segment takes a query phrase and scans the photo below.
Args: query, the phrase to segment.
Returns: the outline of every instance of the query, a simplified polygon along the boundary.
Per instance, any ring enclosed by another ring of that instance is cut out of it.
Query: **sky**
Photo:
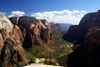
[[[20,16],[18,17],[23,16],[29,16],[36,17],[38,19],[45,19],[49,22],[53,22],[52,21],[55,23],[68,23],[75,24],[79,24],[79,23],[83,16],[87,14],[88,13],[93,12],[97,12],[100,8],[100,0],[0,0],[0,11],[4,13],[6,17],[11,18],[9,17],[18,16],[16,17]]]

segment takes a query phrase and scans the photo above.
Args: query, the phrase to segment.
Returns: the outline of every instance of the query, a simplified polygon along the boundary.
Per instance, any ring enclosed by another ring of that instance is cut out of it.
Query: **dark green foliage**
[[[57,65],[57,61],[54,61],[45,59],[44,64],[51,65]]]
[[[20,67],[21,66],[25,66],[25,63],[23,62],[19,62],[18,65]]]
[[[36,58],[32,57],[30,60],[31,63],[36,63]]]
[[[46,59],[45,58],[44,64],[49,64],[49,61]]]

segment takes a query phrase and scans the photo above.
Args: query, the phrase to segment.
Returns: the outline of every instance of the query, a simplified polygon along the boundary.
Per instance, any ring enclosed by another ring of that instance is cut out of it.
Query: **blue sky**
[[[54,21],[56,23],[67,23],[78,24],[82,17],[86,14],[91,12],[95,12],[100,9],[100,0],[0,0],[0,11],[4,13],[7,16],[5,17],[20,16],[24,16],[22,15],[28,16],[32,16],[37,18],[38,19],[44,19],[48,20],[48,22]]]

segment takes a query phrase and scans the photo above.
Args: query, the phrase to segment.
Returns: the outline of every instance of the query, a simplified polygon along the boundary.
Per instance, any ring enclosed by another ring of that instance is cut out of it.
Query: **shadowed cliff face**
[[[83,43],[72,53],[68,56],[68,67],[100,67],[100,28],[98,29],[97,29],[93,31],[89,31],[86,35]]]
[[[52,42],[52,35],[49,23],[45,20],[37,20],[37,19],[33,17],[24,16],[22,17],[18,17],[10,18],[11,22],[14,24],[18,25],[21,30],[23,34],[23,37],[25,37],[25,39],[23,43],[23,47],[26,48],[28,48],[35,44],[36,45],[42,45],[40,41],[43,40],[43,42],[47,43]]]
[[[86,17],[88,18],[88,23],[85,22],[85,24],[88,24],[85,26],[89,26],[88,30],[87,31],[84,36],[84,40],[80,46],[70,54],[68,55],[68,59],[67,64],[68,62],[68,67],[100,67],[100,21],[99,20],[100,16],[99,18],[100,13],[98,13],[99,11],[92,16],[90,12],[90,14],[86,14],[91,18]],[[81,25],[82,26],[83,25],[84,27],[84,23],[82,22],[80,22],[79,27]],[[94,20],[96,21],[92,22],[94,18],[96,19]],[[83,18],[85,17],[85,19],[86,19],[85,15]]]
[[[10,19],[8,19],[3,15],[4,14],[0,12],[0,67],[4,67],[9,66],[9,67],[16,66],[17,65],[19,61],[26,62],[26,59],[24,53],[23,55],[23,50],[22,43],[24,39],[22,38],[22,34],[19,28],[20,27],[16,27],[18,26],[12,24],[9,20]]]
[[[83,42],[85,36],[89,29],[91,24],[94,23],[100,23],[100,11],[96,11],[98,12],[86,14],[82,19],[79,24],[80,25],[75,25],[70,27],[67,34],[64,35],[63,38],[71,42],[75,42],[73,43],[78,44],[82,42]]]

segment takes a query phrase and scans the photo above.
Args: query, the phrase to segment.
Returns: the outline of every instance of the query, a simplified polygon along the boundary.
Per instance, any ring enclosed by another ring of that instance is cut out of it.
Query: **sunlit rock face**
[[[85,26],[83,25],[88,26],[88,29],[86,33],[85,34],[84,39],[80,46],[70,54],[69,53],[67,64],[68,62],[68,67],[100,67],[100,20],[99,22],[100,16],[100,12],[99,14],[100,11],[95,12],[97,13],[90,13],[84,16],[79,25],[80,26]],[[86,19],[88,21],[85,22]],[[83,22],[84,21],[84,24]]]
[[[22,32],[24,38],[25,38],[23,43],[23,47],[26,48],[32,47],[34,45],[42,45],[41,42],[41,40],[46,43],[52,42],[52,35],[49,23],[45,20],[39,20],[33,17],[25,16],[21,17],[16,17],[10,18],[11,22],[16,25],[19,26],[19,27]]]
[[[11,32],[12,32],[13,27],[12,23],[8,20],[10,19],[8,19],[4,16],[2,12],[0,12],[0,33],[1,31],[0,36],[0,48],[1,50],[4,44],[3,40],[6,40],[6,38],[10,38],[9,37],[8,33]],[[2,35],[3,33],[3,37]]]
[[[25,56],[23,52],[23,49],[22,44],[24,39],[22,37],[22,33],[19,28],[18,26],[12,24],[10,20],[4,16],[4,15],[1,11],[0,13],[0,67],[4,67],[9,66],[9,67],[16,66],[17,66],[17,65],[19,61],[24,62],[26,62],[26,60]]]

